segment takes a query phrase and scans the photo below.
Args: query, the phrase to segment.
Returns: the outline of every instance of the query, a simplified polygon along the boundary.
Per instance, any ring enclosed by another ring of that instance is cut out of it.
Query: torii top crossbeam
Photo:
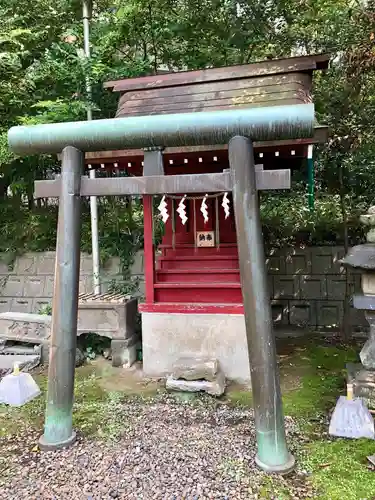
[[[142,117],[136,117],[28,126],[12,127],[8,134],[9,147],[13,152],[24,155],[39,153],[59,153],[67,146],[73,146],[84,152],[125,148],[137,148],[221,144],[225,144],[235,135],[247,136],[256,141],[268,141],[276,139],[295,139],[312,137],[314,121],[314,104],[299,104],[298,105],[276,106],[257,108],[250,108],[194,113],[171,114]]]

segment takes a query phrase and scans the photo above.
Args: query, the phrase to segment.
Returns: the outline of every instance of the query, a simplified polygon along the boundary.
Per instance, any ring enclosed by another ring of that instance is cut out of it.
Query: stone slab
[[[80,274],[83,275],[89,275],[91,276],[93,272],[93,267],[92,258],[91,256],[86,254],[82,254],[81,256],[80,263]]]
[[[90,275],[88,276],[82,276],[80,277],[79,286],[79,294],[88,293],[92,292],[93,287],[92,282],[92,276]]]
[[[14,299],[10,298],[0,297],[0,313],[5,312],[7,312],[11,310],[12,300]]]
[[[296,326],[302,327],[304,328],[308,326],[315,326],[316,324],[315,304],[314,301],[290,301],[289,306],[289,321],[291,325]]]
[[[52,300],[53,295],[54,283],[54,277],[53,275],[51,276],[46,276],[45,278],[45,282],[44,293],[43,293],[45,297],[50,297]]]
[[[267,256],[266,259],[266,266],[268,274],[273,275],[282,274],[286,274],[285,263],[285,256],[277,252],[272,252],[271,255]]]
[[[36,343],[42,343],[49,339],[51,330],[51,317],[46,315],[42,315],[23,313],[0,313],[0,337],[16,341]]]
[[[131,270],[131,275],[140,275],[144,273],[144,255],[143,251],[139,251],[135,256],[133,264]]]
[[[40,297],[32,300],[32,305],[31,312],[36,314],[40,314],[42,310],[51,305],[52,301],[52,299],[48,297]]]
[[[107,261],[101,270],[101,273],[105,274],[107,276],[112,276],[121,274],[121,267],[120,258],[116,257],[112,257],[108,262]]]
[[[343,300],[345,299],[346,291],[346,281],[347,279],[345,275],[326,275],[327,294],[327,298],[333,300],[339,300],[337,299]],[[349,292],[351,295],[353,288],[352,283],[348,280],[349,286]]]
[[[11,373],[13,369],[15,363],[18,363],[22,371],[29,371],[39,365],[41,358],[39,353],[31,355],[28,354],[24,355],[20,354],[12,355],[8,355],[4,354],[0,355],[0,377],[2,377],[9,373]]]
[[[339,327],[343,317],[343,301],[330,301],[316,301],[316,310],[317,326],[322,327],[328,327],[332,329],[336,329]]]
[[[183,379],[189,381],[199,380],[203,379],[209,381],[214,381],[218,373],[219,365],[217,360],[207,359],[185,358],[181,358],[174,364],[173,368],[172,377],[175,379]]]
[[[166,389],[181,392],[205,392],[213,396],[221,396],[225,391],[225,378],[223,374],[219,372],[214,380],[210,381],[204,380],[188,380],[176,379],[172,376],[168,376],[166,383]]]
[[[312,264],[311,269],[311,274],[340,274],[340,262],[337,258],[337,253],[334,254],[334,247],[328,246],[324,246],[322,247],[312,247],[309,249],[311,253],[311,260]]]

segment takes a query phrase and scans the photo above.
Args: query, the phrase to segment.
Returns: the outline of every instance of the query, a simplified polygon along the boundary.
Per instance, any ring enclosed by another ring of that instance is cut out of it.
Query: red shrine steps
[[[237,244],[225,244],[211,248],[197,248],[192,245],[178,245],[174,248],[170,245],[160,245],[161,255],[156,257],[155,286],[155,303],[182,303],[187,304],[191,303],[210,304],[242,304],[242,299]]]

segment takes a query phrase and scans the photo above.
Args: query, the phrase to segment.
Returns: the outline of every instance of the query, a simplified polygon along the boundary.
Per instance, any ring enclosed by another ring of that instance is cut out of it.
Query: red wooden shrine
[[[172,197],[166,194],[167,210],[169,214],[161,244],[154,248],[153,219],[158,213],[153,206],[153,197],[149,195],[143,197],[144,215],[144,245],[145,301],[140,307],[141,312],[180,313],[211,313],[242,314],[243,310],[235,224],[230,192],[228,193],[230,213],[226,219],[222,202],[224,193],[218,193],[207,198],[208,219],[206,223],[200,208],[205,194],[191,196],[187,193]],[[312,71],[328,67],[328,56],[320,55],[279,60],[234,67],[167,74],[108,82],[107,87],[120,94],[117,116],[144,115],[168,113],[217,110],[239,106],[243,107],[306,103],[311,101]],[[208,147],[166,148],[163,153],[165,175],[221,172],[229,167],[227,146],[214,146]],[[307,156],[308,146],[314,143],[325,142],[328,129],[317,124],[314,138],[309,140],[279,141],[255,144],[255,159],[260,169],[300,169],[302,162]],[[86,163],[95,168],[98,163],[107,169],[123,170],[129,175],[142,175],[143,151],[135,150],[86,153]],[[184,225],[177,211],[178,205],[184,195],[187,219]],[[200,247],[199,232],[209,232],[211,247]]]

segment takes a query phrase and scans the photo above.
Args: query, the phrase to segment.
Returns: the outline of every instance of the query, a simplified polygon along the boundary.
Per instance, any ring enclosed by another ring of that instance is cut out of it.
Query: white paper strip
[[[202,203],[200,209],[200,210],[203,216],[205,224],[206,223],[207,223],[209,219],[208,216],[208,207],[206,203],[207,196],[206,194],[202,201]]]
[[[228,218],[230,214],[230,210],[229,205],[230,205],[230,201],[227,195],[227,192],[225,192],[223,198],[222,202],[222,206],[224,209],[225,215],[225,219],[227,219]]]
[[[167,206],[168,206],[166,201],[165,200],[165,195],[164,195],[158,207],[158,209],[162,218],[163,222],[166,223],[169,217]]]
[[[186,207],[184,203],[185,199],[186,199],[186,195],[184,195],[180,202],[178,206],[177,211],[184,226],[188,219],[186,215]]]

